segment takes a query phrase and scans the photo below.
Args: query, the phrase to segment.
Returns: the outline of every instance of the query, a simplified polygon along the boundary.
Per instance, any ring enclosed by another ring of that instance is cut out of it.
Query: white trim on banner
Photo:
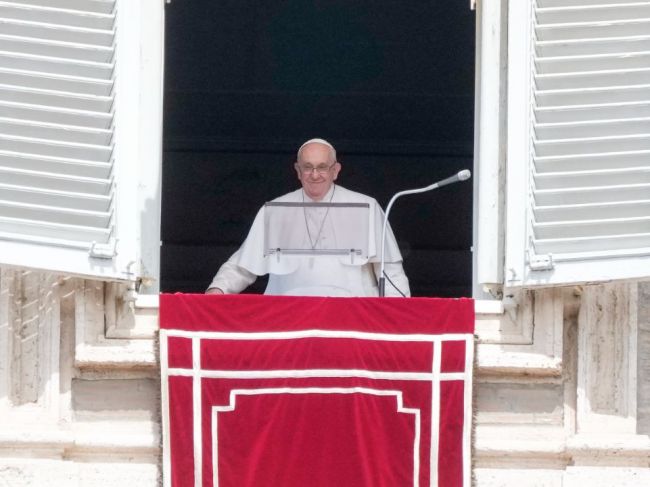
[[[247,389],[234,389],[229,392],[229,404],[225,406],[213,406],[211,428],[213,436],[213,486],[218,487],[218,452],[214,453],[218,448],[217,425],[219,412],[231,412],[235,410],[237,395],[299,394],[364,394],[380,396],[393,396],[397,400],[397,413],[411,414],[415,415],[415,421],[413,449],[413,487],[419,487],[420,456],[421,418],[421,411],[416,408],[405,408],[403,404],[403,397],[401,391],[375,389],[360,387],[343,388],[337,387],[304,387],[300,388],[283,387],[279,388]]]
[[[433,379],[431,383],[432,387],[431,402],[431,425],[430,448],[430,463],[429,467],[430,473],[430,487],[438,486],[438,467],[439,445],[440,402],[440,374],[441,366],[442,344],[442,340],[434,340],[433,347],[432,373]]]
[[[360,369],[279,369],[275,370],[261,370],[242,371],[222,370],[199,370],[199,377],[213,379],[217,378],[230,379],[260,379],[283,378],[362,378],[392,380],[419,381],[433,381],[433,374],[429,373],[407,372],[391,372]],[[440,381],[465,380],[466,373],[459,372],[455,373],[440,373]],[[169,376],[194,377],[195,372],[189,369],[171,368],[168,371]]]
[[[200,371],[201,367],[200,350],[200,338],[195,336],[192,340],[192,356],[193,378],[193,424],[194,468],[194,481],[195,487],[202,487],[202,427],[201,423],[202,417],[202,407],[201,378]]]
[[[160,330],[160,356],[161,378],[161,397],[162,405],[161,409],[163,448],[162,456],[163,460],[163,487],[171,487],[171,445],[170,432],[169,389],[168,384],[169,376],[168,349],[167,330]]]
[[[440,381],[463,381],[464,393],[464,421],[462,437],[463,487],[471,486],[471,408],[466,407],[472,400],[473,334],[414,334],[408,335],[373,333],[349,331],[307,330],[284,332],[236,333],[222,332],[194,332],[175,330],[160,330],[160,341],[162,390],[163,454],[163,487],[171,487],[170,417],[169,402],[169,378],[173,376],[192,377],[194,472],[194,487],[202,487],[202,379],[239,379],[294,378],[363,378],[385,380],[430,381],[432,389],[431,418],[430,487],[438,486],[439,425],[440,421]],[[323,369],[243,371],[205,370],[201,368],[201,340],[251,340],[292,339],[296,338],[350,338],[375,341],[428,342],[433,344],[433,356],[431,372],[396,372],[359,369]],[[213,406],[211,430],[213,435],[213,467],[218,466],[216,426],[216,412],[234,411],[236,395],[283,393],[365,393],[379,395],[394,395],[398,402],[398,411],[417,415],[417,444],[421,443],[420,410],[403,408],[401,391],[373,389],[357,387],[349,388],[304,388],[234,389],[230,391],[230,404],[226,406]],[[170,368],[168,361],[169,337],[189,338],[192,342],[192,369]],[[466,345],[465,356],[465,372],[441,372],[443,342],[463,341]],[[419,446],[414,452],[414,464],[418,467],[414,485],[419,485]],[[215,476],[214,485],[218,487],[218,480]],[[218,475],[218,469],[214,469],[214,475]]]
[[[168,337],[234,340],[258,340],[312,338],[346,338],[381,341],[412,342],[430,342],[438,340],[447,341],[464,341],[469,334],[456,333],[442,334],[404,334],[364,332],[343,330],[339,331],[310,329],[306,330],[277,332],[197,332],[178,330],[168,330]]]
[[[473,375],[472,375],[474,359],[474,346],[473,337],[469,336],[466,340],[465,357],[465,372],[462,373],[464,384],[464,413],[462,445],[463,464],[464,468],[463,477],[463,487],[471,487],[471,446],[472,418],[473,414],[472,407],[467,407],[467,405],[472,404],[473,384]]]

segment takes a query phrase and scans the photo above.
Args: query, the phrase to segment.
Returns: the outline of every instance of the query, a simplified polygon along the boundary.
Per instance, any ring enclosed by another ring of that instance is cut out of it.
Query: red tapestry
[[[160,352],[162,383],[164,485],[171,487],[430,487],[469,487],[470,482],[471,399],[474,316],[472,299],[279,297],[246,295],[214,296],[177,294],[160,296]]]

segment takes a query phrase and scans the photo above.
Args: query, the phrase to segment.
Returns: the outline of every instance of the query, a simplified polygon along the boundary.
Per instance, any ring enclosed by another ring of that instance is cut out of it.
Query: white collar
[[[330,202],[332,198],[335,186],[334,182],[332,184],[328,191],[324,196],[322,199],[317,201],[312,199],[304,190],[305,189],[301,187],[300,191],[301,191],[304,197],[304,202],[317,203]]]

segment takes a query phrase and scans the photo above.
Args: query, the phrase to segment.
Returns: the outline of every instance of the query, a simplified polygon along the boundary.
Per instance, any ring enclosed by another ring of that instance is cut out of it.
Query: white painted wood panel
[[[116,1],[98,3],[93,1],[61,2],[54,1],[0,2],[0,240],[19,241],[46,245],[90,250],[93,244],[110,244],[115,240],[114,195],[114,79],[116,44]],[[5,263],[12,264],[11,255],[3,253]],[[95,175],[87,174],[90,167],[100,169]]]
[[[162,142],[163,3],[147,0],[0,0],[0,264],[116,280],[133,281],[142,277],[146,287],[155,292],[158,286],[160,181]]]
[[[509,203],[525,205],[518,211],[510,210],[507,226],[512,235],[506,257],[506,286],[534,286],[646,277],[650,275],[650,65],[650,2],[646,1],[530,0],[531,9],[511,7],[511,43],[518,45],[519,57],[510,57],[510,83],[518,84],[519,98],[510,98],[509,103],[525,103],[532,107],[531,112],[513,111],[508,124],[522,129],[510,128],[508,171]],[[527,137],[528,143],[512,143],[518,137]],[[514,244],[518,238],[524,241],[524,247]]]

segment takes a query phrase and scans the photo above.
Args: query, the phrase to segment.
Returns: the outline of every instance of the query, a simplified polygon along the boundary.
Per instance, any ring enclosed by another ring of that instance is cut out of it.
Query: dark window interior
[[[167,292],[203,292],[220,265],[244,240],[256,211],[266,201],[299,187],[292,166],[298,146],[307,138],[324,137],[336,146],[343,167],[338,184],[374,196],[384,207],[394,192],[426,185],[472,166],[474,102],[474,15],[467,3],[444,0],[375,1],[365,0],[194,0],[171,2],[166,10],[166,35],[161,288]],[[472,183],[465,182],[424,194],[399,199],[390,216],[403,256],[414,296],[471,296]],[[266,281],[260,278],[248,292],[262,292]]]

